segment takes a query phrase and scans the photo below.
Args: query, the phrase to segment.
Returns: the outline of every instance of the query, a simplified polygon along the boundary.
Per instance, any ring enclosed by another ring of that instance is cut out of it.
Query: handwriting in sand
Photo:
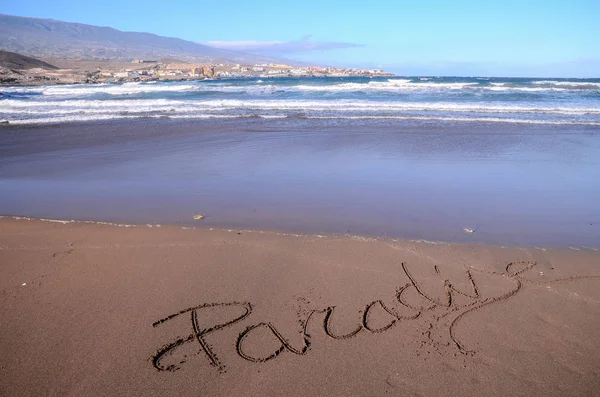
[[[444,299],[440,300],[428,295],[421,284],[412,275],[406,262],[401,264],[401,270],[410,281],[396,290],[394,298],[396,303],[411,315],[402,315],[393,307],[387,305],[381,300],[372,301],[364,306],[361,322],[350,332],[340,335],[333,332],[331,324],[335,313],[336,305],[307,311],[300,322],[303,342],[301,346],[295,346],[270,322],[257,322],[248,326],[238,334],[235,346],[236,354],[246,361],[260,363],[275,359],[285,352],[301,356],[307,354],[311,348],[311,336],[307,329],[310,322],[316,317],[322,317],[322,330],[327,337],[337,341],[352,338],[361,333],[380,333],[388,331],[400,322],[420,320],[426,329],[422,332],[431,344],[440,343],[432,338],[434,330],[441,331],[446,337],[445,346],[452,347],[462,354],[473,354],[456,336],[455,327],[469,313],[491,304],[508,299],[518,293],[523,285],[522,273],[536,266],[536,262],[515,262],[507,264],[503,273],[497,273],[474,269],[466,271],[470,286],[470,291],[461,291],[448,280],[444,280]],[[229,302],[225,303],[207,303],[185,309],[155,322],[152,327],[162,326],[178,316],[189,315],[191,329],[188,335],[180,337],[159,349],[152,358],[153,366],[160,371],[177,371],[186,361],[168,365],[163,364],[163,359],[172,355],[183,346],[190,343],[198,344],[200,353],[205,355],[209,363],[220,372],[225,371],[226,366],[205,339],[210,335],[224,329],[246,321],[251,316],[253,307],[250,302]],[[511,281],[512,287],[501,294],[483,299],[480,289],[472,274],[478,272],[501,276]],[[205,309],[232,308],[239,308],[241,314],[219,324],[204,325],[199,322],[198,313]],[[255,356],[250,353],[248,347],[249,336],[256,332],[267,332],[272,336],[276,347],[267,355]],[[371,318],[373,310],[384,311],[388,316],[388,322],[384,325],[375,326]],[[433,269],[439,274],[437,266]]]

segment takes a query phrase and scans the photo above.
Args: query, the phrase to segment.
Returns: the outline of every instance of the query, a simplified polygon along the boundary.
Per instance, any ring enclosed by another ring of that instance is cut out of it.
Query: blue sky
[[[150,32],[230,48],[273,55],[315,63],[365,67],[378,67],[404,74],[465,75],[503,75],[600,77],[600,0],[512,0],[444,1],[440,0],[406,1],[397,0],[369,1],[338,0],[268,1],[215,1],[195,0],[147,1],[108,0],[92,3],[79,0],[7,0],[0,5],[0,13],[47,18],[113,27],[121,30]]]

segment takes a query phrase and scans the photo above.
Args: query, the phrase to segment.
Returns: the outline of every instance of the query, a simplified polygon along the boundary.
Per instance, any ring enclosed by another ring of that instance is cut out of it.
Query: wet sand
[[[366,235],[459,242],[475,242],[525,246],[600,247],[600,129],[596,127],[518,125],[486,123],[420,123],[367,120],[336,121],[293,119],[246,119],[233,120],[104,122],[35,127],[1,127],[0,164],[0,214],[142,223],[195,225],[193,215],[202,213],[204,227],[241,228],[313,233]],[[463,233],[464,228],[475,229],[475,234]]]
[[[0,394],[10,396],[52,395],[159,396],[206,395],[373,396],[377,395],[418,396],[458,395],[469,396],[594,396],[600,388],[600,252],[594,250],[514,248],[477,244],[450,244],[340,236],[294,235],[269,232],[64,223],[4,218],[0,220],[0,348],[3,358],[0,368]]]

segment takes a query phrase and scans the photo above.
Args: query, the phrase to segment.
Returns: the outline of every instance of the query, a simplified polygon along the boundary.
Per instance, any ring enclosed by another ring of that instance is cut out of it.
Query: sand
[[[277,119],[246,118],[229,120],[177,121],[173,120],[97,122],[25,127],[9,126],[0,128],[3,137],[0,147],[0,214],[49,218],[98,220],[128,223],[196,224],[192,216],[198,213],[206,215],[202,225],[217,228],[239,228],[325,234],[348,234],[472,243],[529,246],[600,247],[600,147],[599,130],[571,126],[499,125],[462,123],[425,126],[384,122],[351,120],[332,124],[327,120]],[[474,234],[464,233],[465,228],[476,230]]]
[[[4,396],[218,396],[284,395],[289,396],[440,396],[444,395],[479,396],[593,396],[600,388],[600,252],[592,249],[513,248],[476,244],[452,244],[340,236],[297,235],[268,232],[50,222],[6,217],[0,220],[0,352],[0,394]]]

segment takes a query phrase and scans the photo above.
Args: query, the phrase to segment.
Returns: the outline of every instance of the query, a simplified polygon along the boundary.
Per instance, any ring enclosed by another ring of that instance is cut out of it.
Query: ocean
[[[144,224],[171,224],[232,229],[272,230],[295,233],[349,234],[451,242],[600,248],[600,80],[476,78],[356,78],[258,79],[1,88],[0,118],[10,122],[0,127],[0,215]]]
[[[600,79],[557,79],[454,77],[381,77],[373,78],[351,77],[329,78],[256,78],[194,81],[24,87],[0,87],[0,119],[13,124],[43,124],[122,119],[155,118],[187,119],[264,118],[343,120],[401,120],[417,125],[450,122],[468,122],[559,125],[600,125]]]

